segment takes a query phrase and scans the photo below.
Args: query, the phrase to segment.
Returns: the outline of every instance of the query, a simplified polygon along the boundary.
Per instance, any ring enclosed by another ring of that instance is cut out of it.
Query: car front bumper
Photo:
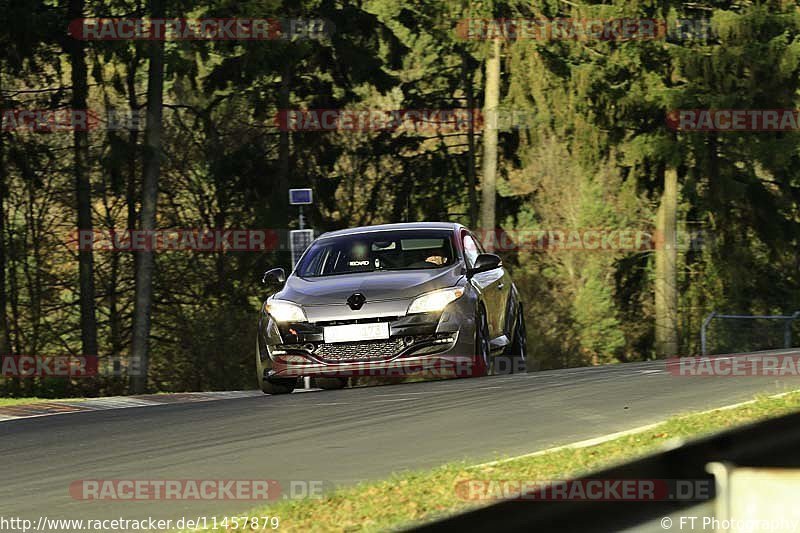
[[[475,317],[473,305],[467,299],[451,303],[443,312],[359,320],[358,322],[389,321],[390,338],[386,340],[345,343],[325,343],[323,339],[323,327],[333,322],[277,324],[269,315],[262,314],[259,326],[257,365],[260,379],[278,379],[304,376],[319,377],[335,377],[374,376],[395,378],[417,376],[471,376],[477,371],[474,362]]]

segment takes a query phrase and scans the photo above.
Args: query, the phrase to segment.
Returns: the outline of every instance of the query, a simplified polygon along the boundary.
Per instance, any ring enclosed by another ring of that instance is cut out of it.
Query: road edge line
[[[562,445],[552,447],[537,451],[478,464],[467,467],[469,469],[485,468],[514,461],[569,449],[579,449],[598,445],[622,437],[645,432],[667,422],[668,418],[657,422],[648,424],[617,432]],[[697,415],[707,414],[716,411],[733,409],[755,403],[756,399],[745,401],[686,414]],[[800,392],[800,388],[788,391],[768,396],[768,398],[773,399]],[[664,446],[671,447],[679,445],[686,439],[675,439]]]

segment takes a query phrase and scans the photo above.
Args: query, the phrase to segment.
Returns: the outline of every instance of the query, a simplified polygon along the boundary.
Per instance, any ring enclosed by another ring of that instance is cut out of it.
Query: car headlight
[[[268,300],[265,304],[265,310],[276,322],[304,322],[307,320],[304,312],[301,307],[291,302],[282,300]]]
[[[464,293],[464,287],[451,287],[453,288],[442,289],[430,292],[422,295],[414,299],[410,305],[407,312],[408,314],[419,313],[434,312],[443,310],[447,305],[461,297]]]

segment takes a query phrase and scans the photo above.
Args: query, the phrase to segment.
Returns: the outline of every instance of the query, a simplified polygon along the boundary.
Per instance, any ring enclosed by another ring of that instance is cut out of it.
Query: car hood
[[[288,279],[283,289],[275,295],[275,298],[291,301],[306,307],[338,305],[345,306],[348,298],[355,293],[360,293],[365,296],[367,304],[371,302],[398,300],[409,300],[425,292],[452,286],[463,276],[462,265],[456,264],[449,268],[441,269],[397,271],[380,271],[352,274],[337,275],[314,278],[303,278],[292,275]]]

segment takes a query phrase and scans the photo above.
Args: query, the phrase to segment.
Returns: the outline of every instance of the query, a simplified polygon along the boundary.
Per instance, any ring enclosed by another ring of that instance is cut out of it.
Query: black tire
[[[508,357],[521,359],[521,364],[511,360],[511,373],[519,371],[523,373],[527,371],[527,333],[522,305],[518,305],[517,320],[513,340],[507,353]]]
[[[475,321],[476,325],[476,330],[473,366],[472,376],[475,377],[490,375],[492,371],[491,356],[489,341],[488,324],[485,312],[481,307],[476,315]]]
[[[324,390],[336,390],[344,388],[347,384],[347,378],[337,378],[313,378],[313,384],[320,388]]]
[[[273,395],[288,394],[292,392],[296,386],[298,380],[294,379],[272,379],[274,380],[263,379],[261,386],[263,393]]]

